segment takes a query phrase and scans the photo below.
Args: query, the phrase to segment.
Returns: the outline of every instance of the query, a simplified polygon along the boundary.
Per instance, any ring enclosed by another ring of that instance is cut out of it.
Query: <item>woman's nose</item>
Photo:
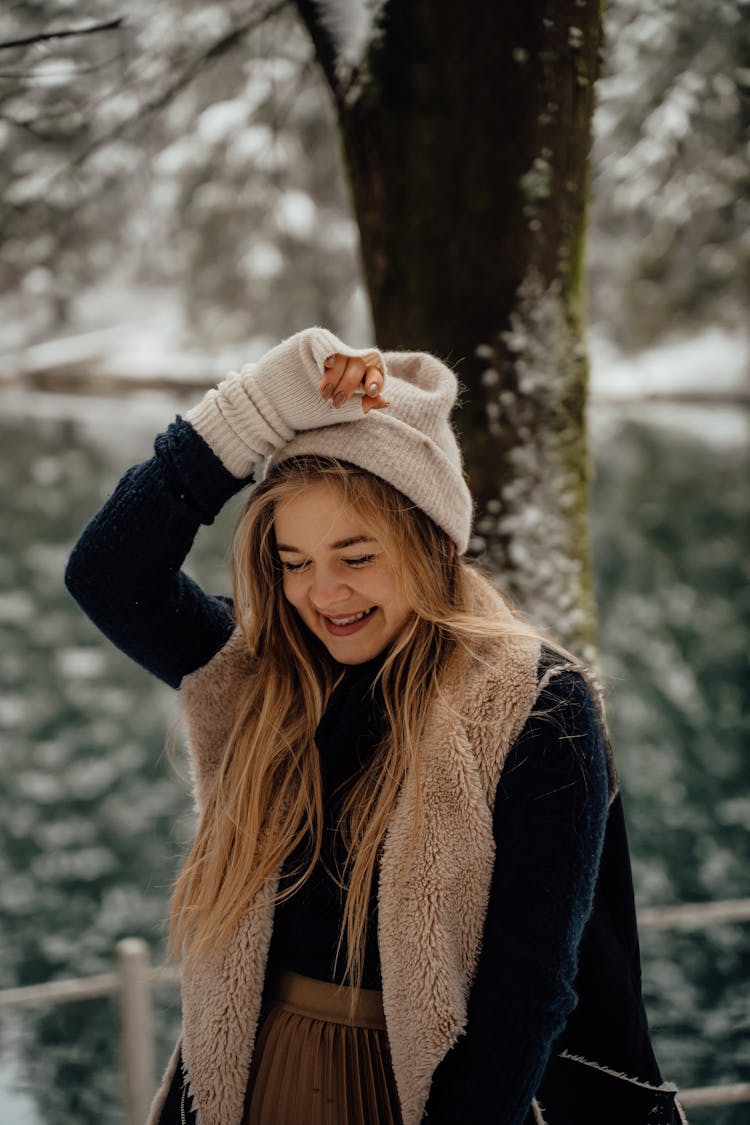
[[[319,610],[324,611],[344,601],[349,595],[349,588],[345,582],[333,574],[322,574],[318,573],[312,580],[309,592],[310,599],[315,607]]]

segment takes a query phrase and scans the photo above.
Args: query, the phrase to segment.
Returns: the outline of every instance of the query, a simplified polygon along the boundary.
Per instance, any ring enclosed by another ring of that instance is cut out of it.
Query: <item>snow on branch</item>
[[[320,22],[330,38],[334,48],[336,68],[340,72],[350,72],[361,64],[370,46],[376,39],[380,30],[380,17],[388,0],[314,0]]]

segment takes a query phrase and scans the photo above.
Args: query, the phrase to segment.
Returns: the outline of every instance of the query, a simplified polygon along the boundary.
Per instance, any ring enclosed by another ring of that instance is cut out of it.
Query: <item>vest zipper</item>
[[[180,1113],[180,1119],[181,1125],[187,1125],[186,1107],[187,1086],[183,1078],[182,1092],[181,1090]]]

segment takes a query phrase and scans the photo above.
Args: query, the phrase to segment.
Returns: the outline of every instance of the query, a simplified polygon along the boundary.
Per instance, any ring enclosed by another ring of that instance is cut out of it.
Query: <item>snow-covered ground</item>
[[[20,1074],[17,1060],[12,1055],[6,1056],[0,1066],[0,1099],[2,1105],[3,1122],[7,1125],[41,1125],[41,1120],[31,1093],[24,1090],[22,1078]]]
[[[703,328],[689,337],[682,337],[631,356],[625,356],[618,352],[608,340],[594,330],[590,333],[591,377],[592,398],[600,399],[632,399],[646,396],[693,393],[698,394],[715,394],[743,391],[750,393],[750,337],[720,328]]]
[[[41,372],[52,374],[76,369],[108,377],[131,378],[135,381],[155,379],[195,380],[198,385],[221,378],[229,368],[254,357],[275,341],[264,339],[250,341],[248,354],[234,347],[207,352],[189,344],[182,314],[177,302],[168,292],[160,291],[144,295],[125,290],[121,296],[119,317],[108,303],[101,311],[109,316],[98,323],[108,327],[92,326],[90,316],[82,318],[76,331],[19,349],[0,350],[0,381],[11,381]]]
[[[187,406],[193,394],[223,378],[229,370],[257,358],[276,341],[265,335],[250,336],[244,344],[233,343],[211,351],[192,344],[176,295],[168,290],[147,291],[112,288],[91,292],[79,308],[78,331],[20,349],[0,350],[0,389],[4,383],[3,410],[46,417],[72,414],[97,420],[112,411],[112,399],[65,393],[65,378],[71,373],[88,375],[94,390],[97,377],[143,385],[172,382]],[[595,429],[626,416],[686,429],[710,441],[734,443],[748,440],[750,379],[750,337],[713,326],[632,355],[623,355],[595,327],[590,333],[592,425]],[[136,422],[163,414],[170,395],[151,391],[145,396],[128,395],[130,416]],[[41,374],[45,376],[45,393],[30,391],[27,384]],[[50,390],[59,374],[61,393]]]
[[[595,437],[626,418],[686,431],[706,442],[722,445],[750,444],[750,336],[713,326],[632,355],[622,355],[605,338],[592,330],[589,342],[591,369],[591,427]]]

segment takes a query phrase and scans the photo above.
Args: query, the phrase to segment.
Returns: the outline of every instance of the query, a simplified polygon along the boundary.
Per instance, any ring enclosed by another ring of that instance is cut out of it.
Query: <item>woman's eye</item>
[[[345,559],[341,560],[346,566],[354,568],[366,565],[377,557],[375,553],[351,559]],[[288,573],[296,573],[301,571],[307,567],[309,559],[298,563],[291,562],[281,559],[280,564],[283,570]]]

